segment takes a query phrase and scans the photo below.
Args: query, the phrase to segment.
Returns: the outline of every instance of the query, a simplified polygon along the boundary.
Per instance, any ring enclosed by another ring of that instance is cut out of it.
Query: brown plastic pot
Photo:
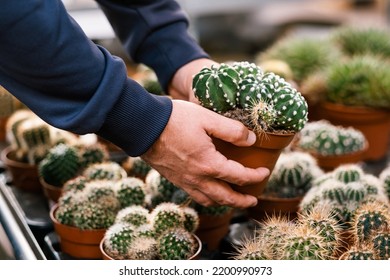
[[[72,257],[79,259],[101,259],[102,255],[99,246],[101,241],[104,237],[105,233],[107,229],[103,229],[85,230],[70,226],[59,223],[55,216],[55,212],[58,208],[58,204],[54,204],[50,211],[50,217],[53,223],[55,231],[59,237],[60,241],[60,247],[62,252],[67,254]]]
[[[299,209],[299,205],[303,197],[286,198],[282,198],[267,196],[262,196],[258,198],[258,203],[255,207],[247,208],[248,216],[252,219],[260,222],[265,220],[269,217],[274,215],[284,217],[291,221],[297,218],[297,214]]]
[[[366,107],[349,106],[327,102],[321,102],[319,111],[321,118],[328,120],[334,124],[348,127],[349,126],[353,127],[361,131],[365,136],[369,144],[369,146],[365,154],[365,160],[380,160],[386,156],[390,142],[390,111]]]
[[[37,165],[33,165],[16,160],[15,156],[15,152],[10,145],[1,151],[1,159],[11,176],[12,182],[12,186],[30,192],[42,192],[42,186],[39,180],[39,174]]]
[[[247,167],[251,168],[266,167],[272,172],[277,161],[283,149],[289,145],[293,139],[295,135],[294,133],[277,134],[275,133],[265,133],[262,135],[258,136],[257,140],[254,145],[247,147],[239,147],[227,142],[222,141],[218,139],[214,139],[214,143],[218,151],[219,151],[229,159],[236,161]],[[234,190],[241,193],[252,195],[256,197],[260,197],[269,179],[268,175],[261,183],[243,186],[231,185]]]
[[[46,198],[54,202],[55,203],[57,203],[59,198],[62,194],[62,187],[58,186],[55,186],[48,183],[41,177],[39,177],[39,180],[43,188],[43,191]]]

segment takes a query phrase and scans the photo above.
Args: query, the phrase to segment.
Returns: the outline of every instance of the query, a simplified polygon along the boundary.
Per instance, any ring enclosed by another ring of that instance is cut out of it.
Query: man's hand
[[[197,202],[205,206],[210,206],[218,204],[239,208],[253,207],[258,202],[255,197],[234,191],[230,188],[229,183],[240,185],[254,184],[260,182],[269,174],[269,169],[263,168],[251,169],[227,158],[217,151],[212,141],[212,136],[239,146],[251,146],[255,141],[255,134],[249,130],[240,122],[227,118],[193,103],[179,100],[173,100],[173,110],[169,122],[160,137],[154,144],[142,157],[147,162],[163,176],[186,192]]]

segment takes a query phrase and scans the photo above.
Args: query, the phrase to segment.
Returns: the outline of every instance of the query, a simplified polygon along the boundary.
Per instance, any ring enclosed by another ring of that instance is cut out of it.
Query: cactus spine
[[[118,199],[120,203],[122,208],[134,205],[144,205],[146,201],[145,200],[145,188],[144,183],[141,179],[134,177],[125,177],[116,182],[114,188]]]
[[[189,259],[195,252],[197,248],[197,244],[192,234],[187,231],[183,228],[173,228],[163,233],[159,238],[157,243],[158,249],[159,258],[163,260],[182,260]]]

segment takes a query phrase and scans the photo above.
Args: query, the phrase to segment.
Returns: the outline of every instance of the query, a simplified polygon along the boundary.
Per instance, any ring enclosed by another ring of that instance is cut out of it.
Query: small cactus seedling
[[[146,202],[145,197],[146,196],[145,191],[145,183],[141,179],[134,177],[127,177],[121,179],[115,183],[114,187],[116,195],[120,203],[122,208],[134,205],[145,205]]]
[[[185,260],[191,258],[195,253],[199,245],[196,241],[193,235],[187,231],[183,228],[172,228],[162,233],[157,242],[158,252],[159,258],[163,260]]]
[[[129,206],[122,209],[118,212],[116,218],[115,223],[127,223],[131,224],[135,227],[140,227],[140,226],[148,223],[149,221],[149,211],[145,208],[143,206],[137,205],[132,205],[134,206]]]

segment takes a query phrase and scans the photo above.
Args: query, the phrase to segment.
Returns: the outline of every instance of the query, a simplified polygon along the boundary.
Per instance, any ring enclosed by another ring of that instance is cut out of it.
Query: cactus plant
[[[107,162],[97,163],[90,165],[83,171],[82,175],[83,175],[90,180],[98,180],[103,179],[116,181],[117,180],[127,177],[127,174],[124,168],[119,164],[113,161],[109,161]]]
[[[250,126],[255,130],[269,130],[284,129],[292,131],[298,131],[302,129],[307,120],[307,103],[299,92],[281,77],[271,72],[263,73],[261,70],[257,71],[257,75],[249,74],[242,76],[231,66],[223,63],[219,66],[213,66],[210,68],[203,68],[199,73],[194,76],[193,83],[193,88],[195,95],[199,100],[202,106],[213,110],[219,113],[223,113],[231,111],[237,107],[247,111]]]
[[[151,169],[147,174],[145,178],[145,184],[146,192],[150,195],[151,203],[151,208],[163,202],[169,202],[174,192],[178,189],[173,183],[168,180],[163,176],[155,169]]]
[[[104,236],[104,243],[105,249],[109,255],[116,259],[126,259],[127,255],[128,249],[131,243],[135,236],[135,230],[132,225],[125,223],[115,223],[109,227],[106,232]]]
[[[340,257],[341,260],[374,260],[376,259],[374,247],[370,244],[363,244],[361,245],[355,245],[347,249],[347,251],[343,253]]]
[[[150,219],[156,233],[160,234],[170,228],[177,227],[184,227],[185,217],[183,210],[181,209],[179,205],[169,202],[165,202],[159,204],[152,210]]]
[[[157,242],[154,238],[150,237],[142,236],[137,235],[132,241],[131,244],[128,249],[127,254],[128,259],[135,260],[152,260],[157,259],[158,255],[157,248]]]
[[[326,120],[320,120],[318,121],[308,122],[302,130],[300,131],[296,145],[299,149],[312,153],[315,155],[328,156],[334,156],[354,153],[365,150],[367,144],[367,140],[362,132],[352,127],[346,127],[334,125]]]
[[[132,157],[130,156],[126,158],[122,164],[122,167],[127,171],[128,175],[129,176],[133,176],[138,177],[143,180],[145,180],[145,178],[148,173],[152,168],[149,164],[144,161],[141,157]]]
[[[382,185],[383,185],[387,195],[390,199],[390,165],[387,166],[387,167],[383,169],[379,175],[379,179],[380,179]]]
[[[56,186],[62,187],[65,182],[78,175],[81,165],[80,158],[78,154],[77,149],[70,145],[64,144],[58,144],[50,149],[42,161],[40,162],[38,167],[40,176],[49,184]]]
[[[149,211],[145,208],[143,206],[137,205],[131,205],[133,206],[128,206],[123,208],[117,213],[115,223],[128,223],[132,225],[137,228],[148,223],[149,221]]]
[[[379,260],[388,260],[390,257],[390,232],[388,231],[379,231],[381,232],[374,233],[372,237],[372,243],[374,248],[375,254]]]
[[[81,145],[77,145],[78,150],[80,155],[81,166],[84,168],[92,164],[105,162],[109,160],[109,153],[106,147],[100,143],[97,142],[92,144],[87,145],[85,144]]]
[[[146,202],[145,197],[146,196],[145,191],[145,183],[141,179],[134,177],[126,177],[120,179],[115,183],[114,187],[116,195],[120,203],[122,208],[134,205],[145,205]]]
[[[85,187],[87,182],[88,182],[87,178],[81,175],[80,175],[66,181],[62,186],[63,192],[67,192],[70,191],[75,192],[83,190]]]
[[[163,260],[183,260],[188,259],[193,256],[197,249],[198,244],[194,238],[194,236],[183,228],[172,228],[162,233],[157,242],[158,252],[159,258]]]
[[[235,260],[268,260],[272,259],[271,255],[269,251],[269,245],[266,241],[256,238],[246,238],[241,242],[242,243],[233,247],[235,247],[235,251],[233,254],[232,258]]]

